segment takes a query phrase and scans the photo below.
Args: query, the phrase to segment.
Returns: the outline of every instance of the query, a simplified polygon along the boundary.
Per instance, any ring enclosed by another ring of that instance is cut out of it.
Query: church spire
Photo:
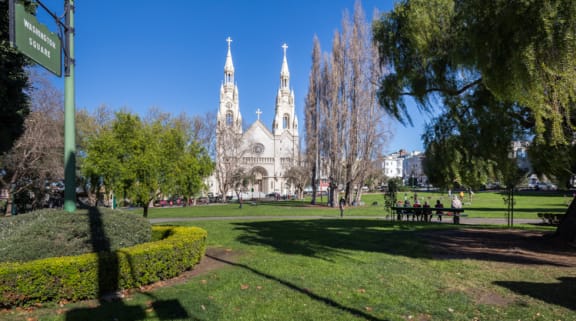
[[[285,42],[282,46],[284,53],[283,59],[280,76],[281,80],[281,89],[288,89],[289,87],[289,80],[290,76],[286,55],[286,50],[288,47]]]
[[[225,77],[224,80],[225,84],[233,84],[234,82],[234,68],[232,60],[231,49],[231,44],[232,40],[229,36],[226,40],[228,43],[228,48],[225,65],[224,68],[224,73]]]

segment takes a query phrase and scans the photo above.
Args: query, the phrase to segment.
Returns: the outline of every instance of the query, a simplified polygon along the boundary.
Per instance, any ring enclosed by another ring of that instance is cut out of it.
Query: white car
[[[536,186],[535,188],[538,190],[544,190],[548,191],[553,190],[557,190],[557,186],[551,183],[549,183],[539,182]]]

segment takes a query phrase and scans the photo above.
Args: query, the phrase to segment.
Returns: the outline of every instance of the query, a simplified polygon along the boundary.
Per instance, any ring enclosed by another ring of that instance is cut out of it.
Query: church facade
[[[217,115],[217,129],[216,138],[217,142],[216,171],[223,171],[225,167],[217,163],[232,158],[236,159],[237,165],[246,175],[247,186],[243,186],[243,191],[256,197],[261,197],[267,194],[274,193],[281,195],[292,195],[295,191],[285,174],[288,169],[299,163],[299,144],[298,121],[295,109],[294,93],[290,86],[290,74],[286,56],[287,44],[282,45],[283,58],[280,70],[280,80],[275,102],[274,119],[270,129],[260,120],[261,110],[256,109],[257,120],[244,130],[242,126],[242,115],[240,109],[238,86],[234,80],[235,74],[231,51],[231,39],[227,38],[228,48],[224,68],[224,78],[220,90],[219,108]],[[216,195],[222,193],[221,188],[222,184],[217,181],[224,176],[217,173],[212,179],[209,187],[210,191]],[[227,145],[223,136],[225,132],[232,133],[235,142],[231,142]],[[231,189],[225,194],[232,196],[235,190]]]

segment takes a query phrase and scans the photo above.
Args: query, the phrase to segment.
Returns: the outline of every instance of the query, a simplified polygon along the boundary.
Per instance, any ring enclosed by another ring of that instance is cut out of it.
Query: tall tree
[[[14,196],[19,194],[26,195],[35,195],[32,199],[26,201],[31,207],[40,207],[46,192],[46,182],[53,182],[63,179],[63,95],[47,80],[46,75],[35,70],[30,70],[30,78],[31,84],[29,94],[31,98],[32,111],[27,116],[24,123],[24,132],[16,141],[13,147],[1,157],[4,171],[4,175],[0,177],[0,185],[9,191],[7,215],[11,213]]]
[[[531,130],[537,142],[552,146],[572,143],[574,131],[573,121],[570,117],[576,96],[576,2],[569,0],[536,1],[428,0],[405,0],[400,2],[374,26],[375,39],[378,43],[382,64],[391,66],[390,72],[381,80],[379,98],[385,109],[399,120],[411,123],[405,97],[413,97],[419,110],[430,111],[439,103],[450,108],[460,105],[461,109],[482,108],[480,104],[461,104],[463,97],[479,91],[493,96],[490,103],[484,106],[492,107],[494,103],[507,105],[503,112],[507,119],[519,114],[525,119],[520,125]],[[576,230],[576,212],[570,212],[566,221],[571,230]],[[485,133],[473,140],[482,141],[490,136]],[[575,232],[566,238],[574,240]],[[516,109],[519,105],[526,109]],[[461,114],[452,112],[452,116]]]
[[[319,123],[320,93],[320,81],[321,53],[320,42],[315,34],[313,41],[312,65],[309,77],[309,83],[308,92],[306,97],[304,118],[306,135],[306,147],[305,158],[311,169],[310,176],[310,181],[312,189],[312,194],[311,203],[315,205],[318,188],[319,170],[319,141],[320,137],[319,133],[320,127]]]
[[[325,60],[321,69],[320,96],[321,142],[320,149],[327,175],[330,181],[330,190],[329,201],[334,207],[338,186],[344,190],[346,201],[351,203],[353,190],[357,190],[354,200],[359,201],[362,186],[367,178],[371,162],[377,158],[379,149],[385,142],[387,135],[383,135],[383,112],[378,108],[376,80],[380,78],[380,69],[376,63],[378,53],[372,40],[372,36],[360,3],[356,2],[352,21],[346,12],[342,21],[342,32],[335,32],[332,43],[332,52]]]
[[[405,96],[413,97],[421,110],[430,111],[440,102],[462,95],[481,86],[485,88],[500,101],[519,104],[529,109],[537,138],[541,140],[546,126],[552,134],[548,136],[552,144],[564,142],[566,138],[561,130],[564,124],[571,125],[571,121],[567,118],[575,94],[576,28],[576,3],[569,0],[535,1],[494,1],[487,3],[481,0],[456,1],[452,0],[405,0],[398,3],[392,11],[383,15],[381,20],[373,28],[381,55],[382,64],[391,65],[393,69],[381,80],[379,98],[385,109],[403,122],[410,122]]]
[[[23,134],[24,130],[24,122],[29,112],[29,98],[26,92],[28,85],[27,75],[24,68],[30,63],[25,57],[9,44],[8,1],[0,1],[0,109],[0,145],[0,155],[11,148],[15,140]],[[33,10],[33,6],[29,3],[26,4],[27,9]]]

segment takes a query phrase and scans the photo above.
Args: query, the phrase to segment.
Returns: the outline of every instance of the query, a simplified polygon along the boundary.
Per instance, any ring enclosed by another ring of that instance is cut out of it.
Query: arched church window
[[[283,119],[283,127],[284,129],[288,128],[289,122],[289,116],[288,114],[284,114]]]
[[[233,123],[233,116],[231,112],[227,112],[229,113],[226,113],[226,124],[227,126],[231,126]]]

